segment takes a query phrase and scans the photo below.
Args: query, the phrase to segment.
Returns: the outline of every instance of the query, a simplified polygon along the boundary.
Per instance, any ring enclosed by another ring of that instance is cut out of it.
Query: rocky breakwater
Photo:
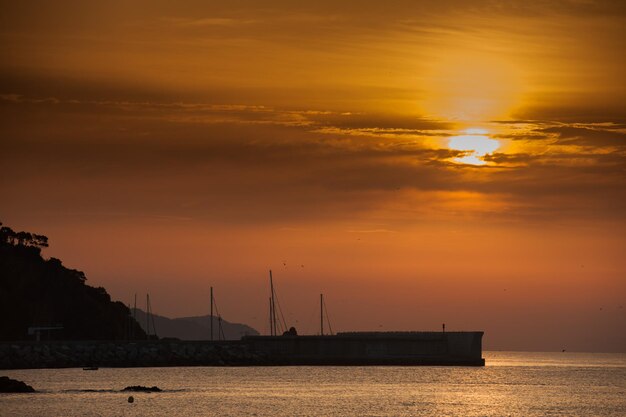
[[[246,344],[238,342],[165,341],[117,342],[80,341],[70,342],[17,342],[0,344],[0,369],[57,368],[82,367],[137,367],[160,366],[234,366],[257,365],[265,362],[264,354],[252,351]]]

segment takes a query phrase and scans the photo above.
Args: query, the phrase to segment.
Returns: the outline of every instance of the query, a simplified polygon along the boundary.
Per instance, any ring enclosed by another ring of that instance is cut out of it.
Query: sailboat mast
[[[213,288],[211,285],[210,290],[210,339],[211,341],[215,340],[213,338],[214,333],[213,332],[213,305],[214,301],[213,294]]]
[[[270,269],[269,273],[270,275],[270,279],[271,301],[271,321],[272,335],[277,335],[276,320],[276,314],[275,295],[273,283],[272,271]]]
[[[129,313],[127,319],[127,326],[126,333],[127,339],[129,342],[132,338],[131,331],[132,333],[132,321],[131,306],[129,302],[128,304],[128,309]]]
[[[133,316],[133,320],[136,321],[137,302],[137,293],[135,293],[134,296],[134,301]],[[133,339],[137,338],[136,337],[135,332],[135,325],[133,325]]]
[[[270,336],[273,336],[272,317],[272,300],[270,296],[268,300],[269,302],[269,330]]]
[[[324,333],[324,329],[323,310],[323,294],[320,294],[320,333],[323,337]]]
[[[150,337],[149,318],[149,294],[146,294],[146,331],[147,339],[151,338]]]
[[[150,301],[149,303],[149,307],[150,319],[152,323],[152,333],[155,337],[157,340],[158,338],[155,325],[153,310],[152,309]]]

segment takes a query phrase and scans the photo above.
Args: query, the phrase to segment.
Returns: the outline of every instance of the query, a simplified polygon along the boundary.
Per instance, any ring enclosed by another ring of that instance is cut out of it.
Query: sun
[[[469,154],[454,159],[453,161],[461,164],[480,165],[485,165],[487,162],[482,158],[495,151],[501,146],[500,142],[487,136],[488,131],[480,129],[468,129],[461,135],[450,137],[448,143],[448,147],[453,150],[465,151]]]

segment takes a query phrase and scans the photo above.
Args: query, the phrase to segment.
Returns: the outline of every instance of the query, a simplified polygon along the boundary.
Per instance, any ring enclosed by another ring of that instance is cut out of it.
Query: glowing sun
[[[463,164],[478,165],[485,165],[486,161],[482,157],[493,152],[500,147],[500,142],[487,136],[486,137],[487,131],[478,129],[468,129],[465,134],[449,138],[448,146],[450,149],[469,152],[468,154],[454,159],[455,162]]]

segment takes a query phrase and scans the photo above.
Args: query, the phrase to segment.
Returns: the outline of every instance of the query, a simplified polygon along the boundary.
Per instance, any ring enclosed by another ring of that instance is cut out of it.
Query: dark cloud
[[[24,99],[32,99],[55,98],[62,101],[67,101],[71,100],[80,102],[95,101],[174,101],[176,93],[168,90],[166,86],[158,87],[145,83],[141,80],[136,80],[129,82],[117,79],[113,80],[86,74],[68,74],[61,71],[39,70],[35,68],[17,67],[10,66],[10,61],[0,68],[0,94],[7,95],[11,94],[20,96]]]
[[[369,114],[365,113],[347,113],[321,113],[308,115],[308,118],[320,126],[333,127],[344,129],[385,129],[397,131],[407,130],[413,132],[441,131],[455,127],[452,123],[443,121],[414,116],[402,115]]]
[[[624,125],[619,122],[591,123],[580,122],[568,123],[556,123],[553,121],[529,121],[531,120],[517,121],[514,120],[505,122],[501,121],[492,122],[502,125],[508,125],[516,127],[517,129],[505,133],[501,133],[491,136],[497,139],[503,139],[533,141],[549,141],[556,144],[563,145],[573,145],[595,147],[599,148],[610,147],[621,147],[626,146],[626,136]]]
[[[537,130],[541,133],[552,134],[557,136],[560,144],[571,145],[594,146],[600,147],[609,146],[616,146],[621,147],[626,146],[626,133],[618,131],[599,128],[593,128],[569,126],[556,126]]]
[[[492,154],[488,154],[483,157],[484,161],[492,162],[498,164],[527,164],[538,159],[538,156],[532,155],[525,153],[508,154],[502,153],[494,153]]]
[[[624,156],[620,154],[508,154],[498,153],[484,157],[495,167],[464,167],[450,162],[451,158],[463,156],[465,152],[424,147],[419,141],[408,141],[402,138],[352,136],[339,133],[320,133],[309,125],[287,125],[276,123],[248,123],[261,113],[274,115],[274,111],[214,106],[207,110],[216,114],[235,112],[237,122],[201,122],[169,120],[162,115],[200,111],[194,106],[163,104],[164,110],[154,103],[146,110],[136,104],[125,110],[103,113],[98,104],[90,111],[71,112],[61,103],[6,100],[1,115],[11,124],[3,124],[0,148],[3,168],[13,173],[10,182],[6,176],[0,185],[7,199],[3,206],[8,210],[30,210],[36,213],[118,213],[195,217],[225,222],[252,223],[349,219],[371,211],[401,192],[413,192],[424,195],[425,202],[411,210],[419,212],[436,203],[425,196],[440,193],[477,193],[511,202],[502,212],[488,212],[492,218],[548,220],[562,213],[572,217],[599,216],[608,218],[622,215],[624,206]],[[313,127],[325,122],[330,126],[339,124],[331,114],[327,123],[322,115],[314,113]],[[394,126],[388,119],[372,115],[372,125]],[[409,221],[416,213],[404,212],[391,215],[391,219]],[[360,129],[368,120],[356,119],[347,129]],[[32,110],[39,107],[45,108],[37,116]]]
[[[563,167],[567,169],[573,164],[579,165],[575,168],[582,172],[589,172],[594,171],[598,174],[606,173],[608,175],[618,173],[626,169],[626,153],[622,152],[598,153],[563,153],[551,152],[546,154],[512,153],[495,153],[484,156],[485,161],[492,162],[500,166],[522,166],[526,167],[541,166],[548,166]]]
[[[545,97],[545,102],[541,105],[531,105],[513,114],[514,120],[530,120],[534,122],[541,121],[549,123],[564,123],[568,124],[577,123],[589,124],[594,123],[611,123],[622,124],[626,123],[626,112],[622,104],[625,97],[624,92],[619,90],[605,91],[599,89],[586,94],[568,95],[556,97]],[[615,67],[620,68],[620,62],[615,62]]]

